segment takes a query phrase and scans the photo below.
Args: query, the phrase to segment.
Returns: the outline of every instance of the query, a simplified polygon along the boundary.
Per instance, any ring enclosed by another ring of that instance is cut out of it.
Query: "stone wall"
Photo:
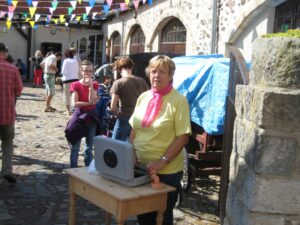
[[[236,89],[236,111],[237,115],[234,127],[233,147],[230,162],[230,180],[226,206],[226,215],[224,224],[229,225],[300,225],[300,219],[300,39],[294,38],[275,38],[269,39],[259,38],[254,43],[249,86],[239,85]]]

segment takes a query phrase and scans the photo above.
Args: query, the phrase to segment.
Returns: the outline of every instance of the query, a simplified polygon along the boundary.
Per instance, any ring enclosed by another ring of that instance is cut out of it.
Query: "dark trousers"
[[[175,206],[177,199],[178,193],[180,186],[180,182],[182,178],[183,172],[177,172],[179,173],[171,174],[159,174],[160,181],[171,186],[176,187],[176,191],[168,193],[167,203],[167,207],[164,213],[163,218],[163,225],[173,225],[173,210]],[[149,212],[151,213],[147,213],[139,215],[137,217],[139,224],[140,225],[156,225],[156,222],[157,212]]]

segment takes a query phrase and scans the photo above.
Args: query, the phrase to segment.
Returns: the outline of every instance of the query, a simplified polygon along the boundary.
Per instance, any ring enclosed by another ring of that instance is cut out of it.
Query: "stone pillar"
[[[226,206],[226,215],[224,225],[300,225],[300,219],[300,38],[259,38],[254,42],[249,85],[239,85],[236,89],[236,111],[237,115],[234,127],[233,147],[230,162],[230,180]]]

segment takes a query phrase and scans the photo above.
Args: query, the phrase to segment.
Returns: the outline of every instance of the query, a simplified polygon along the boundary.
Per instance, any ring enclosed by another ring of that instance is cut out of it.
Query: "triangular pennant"
[[[25,22],[27,22],[31,19],[29,18],[27,18],[26,17]]]
[[[54,9],[55,10],[57,8],[58,2],[51,2],[53,10]]]
[[[38,3],[38,1],[32,1],[32,5],[33,7],[37,7]]]
[[[68,15],[72,15],[71,14],[74,10],[74,8],[70,7],[68,7]]]
[[[49,11],[51,14],[52,15],[54,14],[52,13],[56,10],[55,9],[50,7],[49,10]]]
[[[121,12],[122,11],[123,11],[127,9],[127,7],[126,3],[120,3]]]
[[[139,0],[134,0],[133,3],[136,10],[138,9],[139,4]]]
[[[74,19],[76,15],[74,14],[72,14],[70,18],[70,21],[74,20]]]
[[[41,15],[39,14],[35,14],[35,21],[36,23],[39,19]]]
[[[76,20],[79,21],[80,21],[81,17],[82,16],[76,16]]]
[[[12,0],[7,0],[9,6],[10,5],[12,4]]]
[[[110,8],[113,1],[114,0],[106,0],[107,3],[109,7]]]
[[[87,14],[83,14],[82,17],[82,19],[83,21],[87,19]]]
[[[128,7],[129,1],[129,0],[125,0],[125,3]]]
[[[29,7],[30,17],[31,19],[35,13],[37,8],[35,7]]]
[[[98,13],[97,12],[93,12],[92,14],[92,18],[95,18]]]
[[[66,28],[69,24],[70,23],[65,23]]]
[[[89,13],[92,8],[93,7],[86,7],[86,14],[90,14]]]
[[[58,23],[58,19],[53,19],[54,23],[57,24]]]
[[[12,22],[8,20],[7,19],[6,24],[8,29],[10,29]]]
[[[148,0],[148,3],[151,7],[152,3],[152,0]]]
[[[8,6],[8,11],[9,13],[13,13],[15,9],[15,7],[13,6]]]
[[[143,4],[145,4],[147,0],[143,0]]]
[[[29,21],[30,24],[32,28],[34,28],[35,22],[36,21]]]
[[[81,0],[77,0],[80,5],[82,1]]]
[[[26,0],[28,6],[31,6],[32,4],[32,0]]]
[[[89,4],[91,8],[92,7],[95,5],[95,0],[89,0]]]
[[[0,12],[0,18],[4,17],[6,13],[7,12],[1,11]]]
[[[23,15],[25,19],[28,15],[25,11],[23,14]]]
[[[60,15],[59,17],[60,19],[60,23],[64,23],[65,21],[64,15]]]
[[[19,1],[12,1],[12,4],[15,8],[17,6],[18,2]]]
[[[34,25],[33,29],[36,30],[38,29],[38,26],[36,25]]]
[[[107,15],[109,11],[109,5],[103,5],[103,10]]]
[[[70,1],[70,3],[73,9],[75,9],[76,8],[77,2],[75,1]]]
[[[11,22],[14,15],[14,13],[13,12],[9,12],[8,14],[8,18]]]

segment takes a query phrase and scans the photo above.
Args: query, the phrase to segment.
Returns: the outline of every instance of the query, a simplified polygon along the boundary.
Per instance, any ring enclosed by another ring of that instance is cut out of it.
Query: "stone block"
[[[250,209],[251,211],[269,213],[274,213],[290,215],[300,215],[300,179],[291,179],[288,177],[279,179],[259,177],[257,176],[254,182],[255,186],[252,192],[250,197],[252,200]]]
[[[285,220],[283,216],[279,215],[265,214],[260,213],[256,213],[250,212],[249,215],[248,225],[285,225]]]
[[[300,38],[275,37],[273,38],[258,38],[254,41],[252,55],[252,62],[250,74],[250,84],[260,86],[278,87],[291,88],[300,88]]]
[[[292,138],[283,137],[275,136],[270,136],[272,135],[261,133],[257,138],[257,142],[255,147],[254,156],[254,168],[255,172],[261,175],[265,175],[284,176],[291,175],[294,170],[295,170],[297,154],[297,142]]]
[[[263,89],[258,87],[238,85],[236,89],[236,101],[235,101],[237,117],[243,119],[247,120],[254,123],[259,127],[266,129],[270,129],[281,130],[287,132],[300,132],[300,90],[292,90],[288,91],[283,89],[275,88]]]

